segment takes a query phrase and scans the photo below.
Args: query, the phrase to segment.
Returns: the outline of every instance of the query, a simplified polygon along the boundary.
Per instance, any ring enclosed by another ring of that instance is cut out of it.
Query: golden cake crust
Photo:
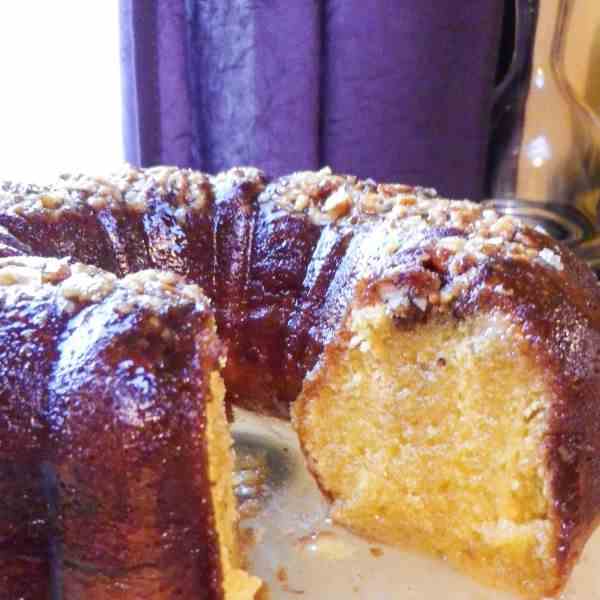
[[[478,226],[448,230],[425,226],[421,233],[402,240],[379,268],[365,274],[358,282],[355,298],[333,343],[326,347],[316,366],[306,379],[300,400],[295,406],[295,423],[311,469],[324,494],[333,502],[336,496],[319,479],[319,471],[303,441],[308,436],[304,429],[305,403],[325,385],[329,366],[346,359],[345,350],[354,343],[350,322],[356,311],[372,306],[383,305],[399,330],[411,330],[443,315],[458,322],[477,315],[501,313],[517,326],[524,342],[522,348],[538,366],[553,395],[548,408],[548,428],[543,441],[551,501],[549,512],[554,525],[555,538],[553,543],[557,569],[556,583],[545,592],[554,595],[562,588],[584,545],[598,523],[600,510],[600,287],[594,274],[570,251],[544,234],[511,219],[501,223],[506,236],[501,246],[487,243]]]

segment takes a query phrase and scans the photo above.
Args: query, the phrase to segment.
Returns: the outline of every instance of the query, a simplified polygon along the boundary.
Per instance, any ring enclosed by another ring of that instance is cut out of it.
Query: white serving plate
[[[418,600],[519,600],[515,596],[484,587],[455,571],[441,560],[363,540],[332,524],[328,518],[328,507],[306,468],[294,433],[289,424],[239,411],[233,429],[238,454],[246,457],[255,455],[266,461],[266,481],[258,501],[254,503],[258,512],[243,519],[242,527],[250,532],[255,539],[249,546],[249,568],[267,583],[269,600]],[[600,529],[590,540],[560,600],[600,600]]]

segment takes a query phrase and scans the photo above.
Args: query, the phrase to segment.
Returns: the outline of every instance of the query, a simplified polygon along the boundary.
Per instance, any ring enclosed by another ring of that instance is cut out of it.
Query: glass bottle
[[[564,47],[574,0],[517,0],[516,15],[516,39],[512,73],[509,69],[508,80],[499,90],[495,106],[496,124],[492,137],[489,189],[491,198],[486,202],[502,212],[514,214],[543,227],[552,235],[570,245],[589,261],[600,264],[600,226],[598,210],[600,199],[600,121],[574,92],[564,73]]]

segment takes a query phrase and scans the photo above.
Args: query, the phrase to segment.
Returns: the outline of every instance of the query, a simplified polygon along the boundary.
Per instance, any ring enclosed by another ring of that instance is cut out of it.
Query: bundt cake
[[[409,207],[395,208],[383,227],[391,256],[361,278],[337,335],[308,377],[293,410],[294,423],[310,468],[324,493],[333,501],[332,518],[365,536],[391,544],[407,544],[438,554],[483,581],[536,599],[559,592],[600,513],[600,288],[594,276],[572,254],[540,233],[477,208],[426,199]]]
[[[84,598],[88,600],[111,598],[157,598],[251,599],[261,583],[241,570],[236,531],[237,519],[232,486],[232,460],[219,366],[224,356],[215,331],[214,318],[199,288],[170,273],[147,270],[118,279],[115,275],[65,259],[29,257],[0,258],[0,570],[0,597],[9,599]]]
[[[0,252],[9,267],[34,263],[43,282],[53,269],[28,256],[53,257],[72,271],[76,260],[95,267],[94,276],[122,294],[138,285],[161,288],[165,276],[145,269],[167,270],[202,288],[212,301],[218,333],[227,350],[222,372],[227,403],[287,419],[291,411],[309,467],[333,505],[333,518],[361,534],[386,542],[414,546],[445,557],[477,578],[532,598],[558,593],[600,514],[600,289],[592,272],[561,245],[542,232],[472,203],[441,200],[430,190],[335,175],[328,171],[298,173],[271,181],[254,168],[234,169],[216,176],[164,167],[143,170],[128,168],[109,178],[66,176],[50,187],[0,184]],[[228,437],[223,419],[206,417],[218,394],[218,352],[205,304],[184,299],[187,293],[171,291],[169,306],[187,307],[187,317],[174,309],[173,340],[159,342],[133,318],[129,338],[111,330],[113,291],[48,327],[34,328],[33,348],[47,358],[34,365],[18,354],[22,341],[9,342],[0,367],[0,405],[7,415],[19,414],[16,426],[2,416],[0,437],[11,441],[2,451],[8,497],[38,499],[0,514],[0,541],[19,539],[29,550],[6,554],[0,575],[22,586],[25,572],[59,570],[63,585],[111,585],[110,579],[130,585],[162,585],[160,577],[189,583],[199,597],[219,597],[221,579],[250,593],[258,584],[238,569],[234,538],[235,515],[229,491]],[[170,570],[167,548],[176,534],[152,553],[142,554],[142,543],[170,524],[156,523],[149,505],[164,505],[167,514],[186,532],[187,547],[179,543],[179,556],[210,556],[211,569],[182,561]],[[20,312],[37,305],[30,287],[13,285],[0,306],[1,336],[13,335]],[[76,516],[89,497],[115,498],[116,488],[128,490],[111,511]],[[130,440],[123,405],[148,418],[134,424],[138,445]],[[172,460],[182,478],[167,491],[158,485]],[[126,366],[139,360],[154,377],[145,382]],[[103,543],[110,518],[127,534]],[[76,335],[73,323],[98,311],[83,335]],[[99,495],[77,486],[100,475]],[[52,295],[64,284],[40,284],[35,294]],[[226,519],[218,517],[217,495],[227,496]],[[206,491],[207,472],[222,487]],[[197,519],[228,523],[203,529]],[[177,511],[169,511],[175,497],[187,498]],[[116,357],[108,367],[106,337]],[[85,535],[75,542],[72,523]],[[170,438],[190,440],[188,444],[167,444]],[[89,280],[81,289],[101,289]],[[186,288],[176,277],[170,288]]]

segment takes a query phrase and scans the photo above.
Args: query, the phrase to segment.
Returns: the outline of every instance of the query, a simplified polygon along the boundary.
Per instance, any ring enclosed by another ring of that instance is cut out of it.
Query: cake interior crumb
[[[550,392],[539,368],[535,365],[515,327],[501,314],[483,314],[459,321],[450,316],[441,317],[400,335],[382,304],[355,311],[349,335],[360,338],[359,344],[349,344],[330,365],[312,397],[309,386],[294,409],[295,423],[317,477],[334,499],[333,520],[375,541],[420,549],[441,557],[480,580],[499,587],[513,581],[513,589],[525,596],[538,597],[555,586],[557,580],[543,440],[547,424]]]
[[[226,600],[253,600],[262,584],[261,580],[249,574],[244,570],[238,525],[239,521],[233,489],[233,478],[234,458],[231,438],[225,413],[224,400],[224,383],[216,371],[211,374],[210,386],[211,392],[210,401],[206,403],[207,442],[210,449],[209,456],[209,475],[212,485],[212,496],[216,527],[221,549],[221,565],[223,576],[223,586]]]

